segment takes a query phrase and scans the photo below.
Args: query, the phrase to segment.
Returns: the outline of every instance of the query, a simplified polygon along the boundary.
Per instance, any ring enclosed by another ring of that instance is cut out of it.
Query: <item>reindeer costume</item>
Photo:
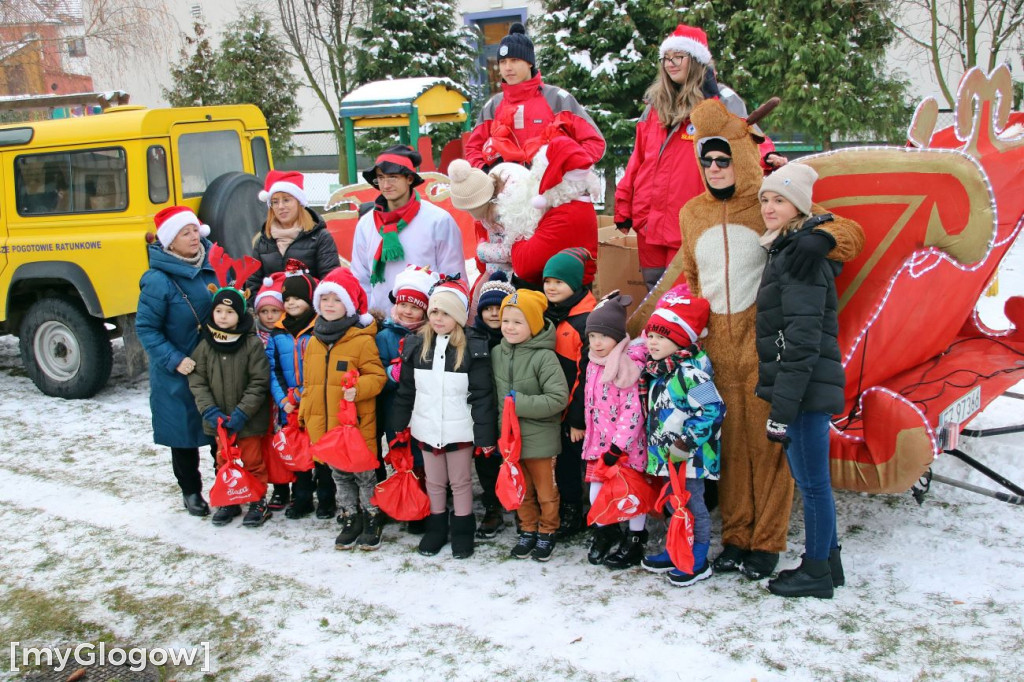
[[[723,542],[730,562],[716,562],[716,571],[736,570],[742,565],[746,576],[755,579],[770,575],[786,542],[793,491],[793,483],[781,445],[766,440],[764,429],[771,406],[754,395],[758,374],[758,357],[755,347],[755,297],[768,255],[758,239],[766,230],[760,211],[758,193],[763,177],[758,148],[759,132],[753,124],[778,103],[774,99],[745,120],[730,113],[720,101],[708,100],[695,107],[691,119],[695,126],[698,158],[708,138],[723,138],[729,145],[735,169],[735,187],[730,197],[718,198],[709,190],[687,202],[680,214],[682,246],[674,264],[650,298],[656,300],[673,281],[679,265],[694,294],[709,299],[711,308],[706,349],[715,369],[715,382],[729,411],[723,425],[721,479],[719,485]],[[844,263],[857,256],[863,243],[863,233],[857,224],[837,216],[817,229],[828,233],[836,243],[828,258]]]

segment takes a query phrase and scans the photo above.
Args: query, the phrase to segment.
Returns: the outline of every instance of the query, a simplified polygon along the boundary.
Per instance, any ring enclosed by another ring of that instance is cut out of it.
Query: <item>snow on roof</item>
[[[341,101],[342,105],[355,105],[388,102],[410,102],[431,88],[437,85],[443,85],[459,92],[469,100],[470,95],[463,86],[450,79],[441,77],[420,77],[377,81],[371,82],[358,87],[347,95]]]
[[[15,0],[15,2],[4,2],[0,8],[0,25],[15,25],[45,23],[62,23],[69,19],[77,20],[78,24],[83,20],[83,14],[81,0]]]

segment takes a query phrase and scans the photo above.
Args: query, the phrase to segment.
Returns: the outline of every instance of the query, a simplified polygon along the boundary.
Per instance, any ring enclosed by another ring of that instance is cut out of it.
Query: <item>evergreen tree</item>
[[[216,76],[216,56],[206,35],[206,26],[198,20],[193,26],[194,36],[183,35],[184,43],[180,53],[179,61],[171,66],[172,87],[161,89],[164,97],[173,107],[198,106],[223,103],[221,89]]]
[[[300,121],[300,112],[296,100],[299,82],[291,71],[292,59],[285,50],[280,40],[273,34],[268,17],[258,12],[247,18],[228,25],[223,35],[215,70],[217,80],[222,84],[224,103],[253,103],[260,108],[267,120],[272,151],[275,158],[282,159],[292,153],[291,133]]]
[[[359,84],[388,79],[418,77],[448,77],[465,88],[474,69],[477,34],[470,28],[460,23],[458,5],[454,0],[421,0],[417,3],[407,4],[375,0],[372,4],[370,16],[365,26],[355,29],[361,47],[356,54],[355,80]],[[438,155],[447,142],[459,136],[460,130],[458,124],[436,124],[426,131],[432,135],[434,150]],[[376,135],[366,135],[360,142],[364,152],[374,152],[397,142],[397,135],[393,129],[381,129]]]

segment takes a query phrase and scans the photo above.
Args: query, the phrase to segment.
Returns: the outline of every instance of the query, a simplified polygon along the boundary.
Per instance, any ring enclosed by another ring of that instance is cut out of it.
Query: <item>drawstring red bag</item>
[[[675,568],[686,574],[692,574],[694,567],[693,546],[694,542],[693,515],[686,506],[690,496],[685,487],[686,462],[681,462],[678,473],[675,466],[670,462],[668,467],[669,473],[669,480],[657,501],[656,508],[662,508],[666,503],[671,507],[672,513],[668,520],[668,527],[666,537],[666,549]]]
[[[218,456],[223,457],[224,463],[218,469],[215,483],[210,493],[210,504],[219,507],[244,504],[263,500],[267,488],[266,484],[258,480],[242,466],[239,449],[233,435],[228,435],[222,420],[217,429]]]
[[[282,460],[280,455],[274,446],[274,441],[276,434],[272,431],[273,427],[273,420],[268,433],[261,437],[261,452],[266,469],[269,483],[281,485],[289,484],[295,481],[294,472],[286,466]]]
[[[278,453],[281,463],[293,472],[304,472],[313,469],[313,457],[311,451],[310,439],[307,432],[298,424],[298,409],[288,415],[286,425],[275,434],[273,440],[273,448]]]
[[[506,510],[513,511],[520,507],[525,497],[525,484],[520,464],[521,454],[521,437],[519,421],[515,411],[515,405],[513,396],[509,395],[504,398],[501,433],[497,444],[503,460],[498,472],[495,490],[497,497]]]
[[[609,467],[599,458],[595,474],[605,482],[589,511],[587,519],[588,524],[612,525],[649,512],[657,507],[660,489],[655,479],[645,474],[628,467],[619,462]]]
[[[338,425],[331,429],[316,443],[312,445],[312,454],[314,458],[344,472],[355,473],[373,470],[379,466],[375,453],[371,452],[359,428],[357,409],[353,401],[342,399],[339,404],[339,409],[337,415]],[[343,387],[346,389],[354,387],[358,378],[358,372],[354,369],[346,372]]]
[[[371,504],[377,506],[390,517],[399,521],[416,521],[424,518],[430,514],[429,497],[420,487],[418,478],[412,470],[414,463],[407,430],[390,442],[389,452],[384,460],[394,468],[394,473],[384,481],[376,485],[374,494],[371,499]]]

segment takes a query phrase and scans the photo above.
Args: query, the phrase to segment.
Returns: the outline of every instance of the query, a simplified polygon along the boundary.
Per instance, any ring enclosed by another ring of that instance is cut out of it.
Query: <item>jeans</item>
[[[685,487],[690,494],[690,498],[686,505],[693,516],[693,523],[694,543],[700,543],[709,544],[711,537],[711,518],[704,499],[705,479],[686,478]]]
[[[805,529],[805,558],[816,560],[827,560],[831,549],[838,547],[835,507],[830,480],[829,457],[829,431],[830,415],[822,412],[801,412],[788,427],[787,434],[792,441],[785,449],[792,475],[797,485],[803,501]]]

